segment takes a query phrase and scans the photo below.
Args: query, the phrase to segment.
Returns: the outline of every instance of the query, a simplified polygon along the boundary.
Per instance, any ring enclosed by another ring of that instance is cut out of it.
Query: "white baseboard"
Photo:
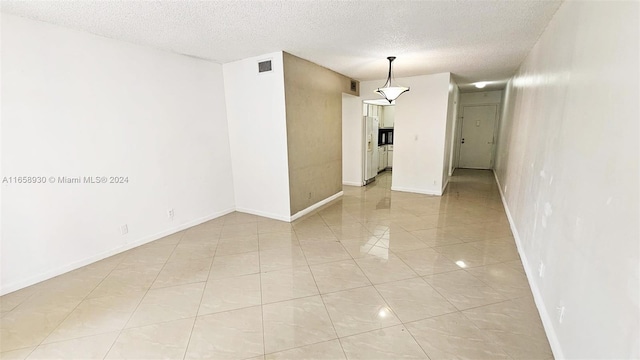
[[[391,189],[393,191],[407,192],[414,193],[430,195],[441,196],[442,195],[442,191],[432,190],[418,189],[402,187],[392,186]]]
[[[337,193],[323,200],[322,200],[295,214],[290,217],[290,221],[293,221],[303,216],[324,205],[342,196],[343,195],[343,191],[341,191]]]
[[[343,181],[342,183],[343,185],[352,186],[356,186],[360,187],[363,186],[362,182],[355,182],[347,181]]]
[[[179,225],[175,227],[144,237],[124,245],[72,263],[19,281],[8,284],[3,284],[0,288],[0,295],[4,295],[9,293],[35,284],[76,269],[104,259],[117,254],[159,239],[205,222],[220,217],[236,210],[231,208],[208,215]]]
[[[533,296],[538,311],[555,359],[563,359],[565,358],[559,341],[553,325],[552,319],[545,305],[540,291],[535,280],[535,273],[532,273],[526,254],[524,253],[521,240],[507,204],[502,188],[495,169],[492,170],[499,189],[501,198],[510,226],[512,232],[515,239],[517,249],[521,259]]]
[[[291,221],[290,216],[286,215],[280,215],[251,209],[243,208],[236,208],[236,211],[264,217],[268,218],[282,221],[289,222]]]

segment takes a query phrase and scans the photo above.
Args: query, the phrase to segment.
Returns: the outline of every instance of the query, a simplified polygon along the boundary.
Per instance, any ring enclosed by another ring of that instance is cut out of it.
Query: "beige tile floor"
[[[375,183],[363,188],[345,186],[344,197],[291,224],[235,212],[0,298],[0,357],[4,359],[118,359],[200,359],[551,359],[552,355],[523,270],[491,171],[457,170],[444,197],[390,192],[391,173],[382,173]]]

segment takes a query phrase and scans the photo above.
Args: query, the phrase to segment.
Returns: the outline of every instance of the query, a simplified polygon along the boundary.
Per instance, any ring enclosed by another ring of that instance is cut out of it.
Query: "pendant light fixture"
[[[394,56],[387,57],[389,62],[389,66],[388,77],[386,82],[383,87],[377,89],[375,92],[384,97],[390,104],[402,94],[410,90],[411,89],[407,87],[397,86],[392,86],[392,62],[397,58]]]

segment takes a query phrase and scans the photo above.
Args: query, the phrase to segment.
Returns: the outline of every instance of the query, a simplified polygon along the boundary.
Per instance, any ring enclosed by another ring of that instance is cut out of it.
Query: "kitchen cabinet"
[[[382,109],[380,119],[381,117],[381,127],[388,128],[393,128],[394,126],[395,110],[395,106],[383,106]]]
[[[387,154],[387,146],[380,146],[379,149],[379,162],[378,171],[382,171],[386,168],[388,163]]]
[[[383,124],[382,120],[383,114],[383,107],[378,105],[367,104],[363,104],[363,114],[364,116],[377,117],[380,119],[380,125],[382,128]]]
[[[393,145],[389,145],[387,148],[387,168],[392,168],[393,166]]]

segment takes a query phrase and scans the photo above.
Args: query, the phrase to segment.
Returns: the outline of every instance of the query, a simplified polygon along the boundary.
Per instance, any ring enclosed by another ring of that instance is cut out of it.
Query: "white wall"
[[[283,69],[283,52],[276,52],[223,65],[227,114],[228,120],[236,204],[237,210],[289,222],[290,214],[287,139]],[[271,58],[273,72],[258,73],[258,62]]]
[[[454,148],[457,144],[455,142],[455,132],[457,121],[459,94],[459,89],[452,76],[450,79],[447,110],[445,142],[445,147],[442,177],[442,192],[444,192],[451,176],[453,171],[452,164],[454,152]]]
[[[460,93],[460,106],[478,105],[499,104],[502,102],[503,90],[497,90],[495,91],[484,91],[476,92]]]
[[[233,210],[234,202],[221,66],[189,57],[159,51],[9,15],[2,14],[2,176],[128,176],[129,184],[2,184],[1,292],[6,293],[81,266],[104,257]],[[126,223],[130,231],[125,237],[119,234],[119,226]],[[171,207],[176,217],[171,222],[165,213]]]
[[[564,2],[508,86],[506,93],[507,102],[500,131],[496,171],[516,235],[518,246],[556,358],[588,359],[640,358],[639,302],[640,272],[639,198],[639,63],[638,2]],[[560,324],[556,309],[565,306],[564,320]],[[537,270],[541,262],[546,265],[545,277],[539,277]]]
[[[363,182],[363,128],[362,99],[359,97],[342,93],[342,165],[343,185],[361,186]]]
[[[443,168],[445,148],[446,125],[449,90],[450,73],[436,74],[402,78],[397,78],[397,83],[412,88],[409,92],[403,94],[396,100],[394,130],[394,153],[392,181],[392,190],[441,195],[443,186]],[[363,100],[380,98],[373,91],[384,83],[384,81],[361,82],[361,96]]]

